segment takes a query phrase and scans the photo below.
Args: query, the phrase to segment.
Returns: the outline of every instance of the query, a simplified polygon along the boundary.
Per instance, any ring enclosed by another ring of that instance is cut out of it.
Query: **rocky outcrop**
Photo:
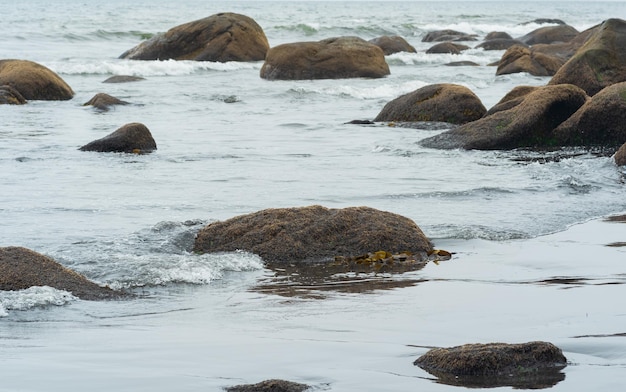
[[[92,106],[97,109],[103,111],[107,111],[111,106],[120,105],[127,105],[128,102],[119,99],[115,97],[109,95],[105,93],[98,93],[88,101],[82,105],[85,106]]]
[[[14,89],[26,100],[69,100],[74,96],[74,92],[66,82],[54,72],[40,64],[26,60],[0,60],[0,86],[7,85]]]
[[[8,85],[2,85],[0,88],[0,104],[20,105],[28,103],[27,101],[17,90],[12,87]]]
[[[495,75],[500,75],[525,72],[535,76],[553,76],[565,62],[565,61],[558,57],[545,54],[540,52],[536,52],[533,48],[529,48],[518,45],[515,45],[508,48],[501,59]]]
[[[507,38],[497,38],[486,40],[475,47],[477,48],[481,48],[484,50],[505,50],[515,45],[525,47],[527,47],[527,45],[520,41],[515,39]]]
[[[463,86],[452,84],[434,84],[419,89],[399,97],[386,104],[374,121],[421,122],[446,122],[454,124],[462,124],[479,119],[486,113],[486,109],[478,97],[470,90]]]
[[[511,149],[525,147],[537,148],[558,146],[558,142],[555,137],[553,130],[578,110],[587,101],[587,96],[583,90],[573,85],[542,86],[525,95],[520,103],[507,110],[503,110],[435,136],[423,140],[419,143],[426,147],[450,149],[457,148],[486,150],[497,149]]]
[[[406,41],[403,37],[397,36],[382,36],[369,40],[369,42],[380,47],[383,51],[386,56],[389,55],[400,52],[404,52],[415,53],[416,49]]]
[[[416,262],[426,260],[428,253],[432,252],[432,245],[417,225],[411,220],[399,215],[366,207],[355,207],[340,209],[330,209],[320,206],[268,209],[209,224],[198,233],[195,242],[194,251],[203,253],[228,252],[243,250],[256,254],[271,264],[330,262],[340,259],[351,259],[373,252],[383,251],[383,253],[411,255]]]
[[[223,62],[234,61],[260,61],[264,59],[269,46],[268,41],[261,27],[252,19],[244,15],[233,13],[220,13],[175,27],[163,34],[159,34],[142,43],[122,54],[119,58],[135,60],[165,60],[169,59]]]
[[[624,143],[617,151],[614,155],[613,157],[616,164],[616,165],[621,166],[625,166],[626,164],[626,143]]]
[[[476,40],[476,35],[467,34],[462,32],[457,31],[448,29],[433,31],[428,33],[423,37],[422,42],[432,42],[455,41],[472,41]]]
[[[586,41],[576,52],[559,70],[550,81],[551,85],[567,83],[577,85],[586,91],[588,95],[592,96],[609,85],[626,81],[626,21],[619,19],[608,19],[600,26],[591,30],[591,34]]]
[[[451,42],[443,42],[436,44],[428,49],[427,49],[426,53],[431,54],[460,54],[461,52],[470,48],[469,46],[455,43]]]
[[[255,384],[242,385],[224,388],[228,392],[303,392],[311,388],[307,385],[283,380],[271,379],[273,380],[268,380]]]
[[[92,300],[110,299],[122,297],[124,295],[107,287],[100,286],[74,271],[64,267],[52,259],[36,252],[22,247],[1,247],[0,252],[0,290],[11,291],[22,290],[35,286],[47,286],[70,292],[81,299]]]
[[[512,108],[522,102],[525,96],[540,87],[534,86],[528,86],[522,85],[515,87],[510,91],[497,103],[491,108],[487,112],[485,116],[488,116],[497,112],[507,110]]]
[[[605,88],[596,94],[568,119],[556,128],[555,135],[560,144],[565,145],[585,146],[620,147],[626,140],[626,81]]]
[[[390,73],[383,51],[380,47],[357,37],[338,37],[315,42],[301,42],[284,44],[271,48],[268,52],[260,72],[260,76],[265,79],[272,80],[329,79],[350,78],[378,78],[386,76]]]
[[[110,134],[100,139],[91,142],[81,147],[80,151],[113,152],[138,153],[148,153],[157,149],[156,143],[147,127],[140,123],[129,123]]]
[[[553,26],[547,26],[539,28],[517,39],[528,45],[543,44],[548,44],[558,42],[568,42],[577,36],[579,33],[576,29],[568,25],[559,25]]]
[[[561,369],[567,366],[567,360],[560,349],[551,343],[538,341],[520,344],[493,343],[487,344],[468,344],[456,347],[432,349],[417,359],[414,364],[435,376],[443,383],[468,387],[488,387],[511,386],[515,388],[534,389],[550,387],[564,379]]]

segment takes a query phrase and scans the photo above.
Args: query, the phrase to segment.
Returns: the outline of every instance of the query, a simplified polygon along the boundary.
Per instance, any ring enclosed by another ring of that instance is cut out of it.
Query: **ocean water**
[[[32,101],[22,106],[0,105],[0,246],[23,246],[48,255],[99,283],[138,293],[138,299],[108,302],[80,301],[68,293],[43,286],[17,292],[0,292],[0,391],[102,390],[141,391],[205,391],[278,377],[312,385],[317,390],[356,391],[454,390],[411,364],[429,346],[444,346],[476,342],[550,340],[562,347],[570,362],[555,390],[618,390],[624,387],[626,312],[618,299],[624,297],[624,247],[604,245],[625,242],[625,225],[600,222],[598,218],[626,212],[624,173],[609,157],[574,149],[547,152],[433,150],[420,147],[418,141],[445,130],[346,124],[353,119],[372,120],[388,101],[431,83],[457,83],[471,88],[489,108],[516,85],[545,85],[549,78],[518,74],[495,77],[494,63],[504,52],[471,49],[460,55],[428,55],[422,37],[431,30],[454,29],[484,37],[490,31],[505,31],[517,38],[539,27],[536,18],[559,18],[581,31],[612,17],[626,18],[623,2],[341,2],[65,1],[32,0],[2,5],[0,57],[33,60],[57,72],[77,93],[71,101],[59,102]],[[243,252],[201,256],[190,253],[195,233],[207,223],[266,208],[313,205],[337,208],[366,205],[412,218],[437,246],[457,253],[451,261],[401,275],[351,276],[341,284],[302,284],[297,277],[277,278],[256,255]],[[392,73],[386,78],[300,81],[265,81],[258,76],[263,62],[235,63],[119,60],[119,55],[148,37],[185,22],[225,11],[249,15],[262,26],[271,45],[349,35],[370,39],[383,35],[401,35],[419,51],[386,56]],[[79,147],[130,122],[143,122],[154,135],[159,150],[147,155],[104,154],[78,151]],[[101,91],[132,103],[103,113],[81,105]],[[111,75],[135,75],[147,79],[136,83],[102,84]],[[475,61],[479,67],[446,67],[448,61]]]

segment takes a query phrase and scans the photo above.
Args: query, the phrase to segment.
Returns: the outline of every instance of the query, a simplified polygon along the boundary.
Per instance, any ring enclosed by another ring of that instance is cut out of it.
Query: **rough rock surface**
[[[540,52],[536,52],[533,48],[529,48],[518,45],[513,45],[507,49],[501,59],[495,75],[500,75],[525,72],[535,76],[553,76],[565,62],[564,60],[559,57],[550,55]]]
[[[80,150],[85,151],[108,152],[147,153],[157,149],[156,143],[147,127],[140,123],[129,123],[110,134],[100,139],[91,142],[81,147]]]
[[[1,247],[0,252],[0,290],[10,291],[21,290],[34,286],[47,286],[70,292],[81,299],[93,300],[119,298],[123,295],[106,287],[100,286],[74,271],[67,269],[52,259],[48,257],[28,249],[20,247]]]
[[[446,122],[454,124],[462,124],[479,119],[486,113],[486,109],[478,97],[466,87],[453,84],[433,84],[396,98],[385,105],[374,121],[420,122],[425,121]]]
[[[218,222],[211,223],[199,232],[195,240],[194,251],[203,253],[224,252],[243,250],[257,254],[267,262],[280,263],[333,261],[338,257],[352,257],[382,250],[393,253],[410,252],[413,256],[424,255],[432,251],[432,245],[417,225],[411,220],[399,215],[366,207],[353,207],[341,209],[330,209],[320,206],[268,209]]]
[[[15,89],[25,100],[69,100],[74,96],[74,92],[66,82],[54,72],[40,64],[26,60],[18,60],[11,59],[7,60],[0,60],[0,86],[7,85]]]
[[[300,42],[284,44],[271,48],[268,52],[260,72],[260,76],[265,79],[272,80],[331,79],[350,78],[380,78],[390,74],[383,50],[378,46],[357,37],[337,37],[315,42]]]
[[[535,90],[540,87],[534,86],[528,86],[522,85],[515,87],[510,91],[497,103],[491,108],[487,112],[485,116],[488,116],[497,112],[510,109],[523,101],[524,96]]]
[[[225,388],[226,392],[303,392],[310,388],[308,385],[288,381],[274,379],[268,380],[255,384],[242,385]]]
[[[406,41],[403,37],[397,36],[382,36],[369,40],[369,42],[380,47],[383,51],[386,56],[389,55],[400,52],[404,52],[415,53],[416,49]]]
[[[112,106],[117,105],[127,105],[128,102],[119,99],[115,97],[109,95],[105,93],[98,93],[88,101],[82,105],[85,106],[92,106],[99,110],[106,111]]]
[[[244,15],[233,13],[220,13],[211,16],[174,27],[163,34],[159,34],[138,45],[122,54],[120,58],[135,60],[164,60],[168,59],[225,62],[230,61],[262,61],[270,45],[261,27],[252,19]]]

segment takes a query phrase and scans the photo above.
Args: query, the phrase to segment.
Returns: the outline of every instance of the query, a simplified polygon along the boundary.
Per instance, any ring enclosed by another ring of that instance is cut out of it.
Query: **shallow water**
[[[451,390],[411,363],[430,346],[448,346],[475,342],[549,340],[563,349],[570,362],[555,390],[618,390],[623,387],[625,315],[618,299],[624,297],[623,246],[613,246],[626,241],[624,224],[600,222],[597,218],[625,212],[624,173],[609,158],[580,150],[544,152],[514,151],[440,151],[421,148],[418,142],[443,130],[345,124],[354,119],[373,119],[389,100],[431,83],[458,83],[471,88],[489,108],[516,85],[544,85],[549,79],[522,74],[497,77],[491,64],[503,54],[472,49],[461,55],[427,55],[421,37],[429,30],[451,28],[480,35],[500,30],[519,37],[539,26],[519,24],[540,17],[560,18],[580,30],[625,13],[622,3],[582,3],[288,2],[209,3],[126,2],[114,1],[48,6],[41,0],[6,5],[0,57],[36,60],[57,72],[77,93],[69,102],[31,102],[21,107],[0,106],[0,246],[24,246],[46,254],[98,282],[140,294],[137,299],[99,303],[76,300],[68,293],[42,287],[19,292],[0,292],[0,390],[34,391],[88,388],[92,390],[217,390],[226,386],[278,377],[312,385],[318,390]],[[195,232],[206,223],[266,208],[311,205],[341,207],[365,205],[410,217],[439,247],[456,253],[452,260],[400,275],[370,274],[312,281],[264,268],[262,259],[244,252],[200,256],[189,253]],[[385,34],[402,34],[419,52],[387,56],[392,75],[382,79],[365,79],[268,82],[259,78],[260,63],[209,63],[117,60],[118,56],[144,38],[185,22],[226,10],[251,15],[264,29],[271,45],[351,34],[369,39]],[[79,147],[136,120],[149,127],[159,148],[150,155],[99,154],[78,151]],[[100,91],[130,102],[105,113],[81,105]],[[147,79],[136,83],[102,84],[113,74],[139,75]],[[442,64],[459,60],[474,60],[480,67],[447,67]]]

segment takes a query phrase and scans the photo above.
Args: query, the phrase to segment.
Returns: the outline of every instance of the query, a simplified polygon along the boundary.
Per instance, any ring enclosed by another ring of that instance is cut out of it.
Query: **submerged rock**
[[[126,105],[129,103],[104,93],[98,93],[88,101],[82,105],[85,106],[92,106],[102,111],[107,111],[111,106],[118,105]]]
[[[311,388],[307,385],[288,381],[274,379],[268,380],[255,384],[242,385],[224,388],[228,392],[303,392]]]
[[[11,291],[22,290],[35,286],[47,286],[70,292],[81,299],[92,300],[112,299],[121,297],[124,295],[107,287],[100,286],[74,271],[64,267],[52,259],[48,257],[28,249],[20,247],[2,247],[0,251],[0,290]]]
[[[148,153],[157,149],[156,143],[147,127],[140,123],[130,123],[123,126],[114,132],[100,139],[91,142],[81,147],[80,151],[113,152],[140,153]]]
[[[320,206],[268,209],[218,222],[211,223],[199,232],[195,240],[194,251],[203,253],[224,252],[243,250],[256,254],[271,263],[333,262],[340,257],[351,258],[381,250],[394,254],[407,253],[416,261],[428,260],[428,253],[432,252],[432,246],[429,240],[412,220],[396,214],[367,207],[353,207],[341,209],[331,209]]]
[[[137,76],[129,75],[114,75],[104,80],[102,83],[125,83],[132,82],[141,81],[145,80],[145,78]]]
[[[369,42],[380,47],[383,51],[385,55],[389,55],[400,52],[404,52],[415,53],[416,49],[406,41],[403,37],[397,36],[382,36],[369,40]]]
[[[268,52],[260,72],[261,78],[272,80],[330,79],[351,78],[380,78],[390,74],[383,50],[380,47],[357,37],[338,37],[315,42],[301,42],[284,44],[271,48]]]
[[[550,343],[538,341],[520,344],[493,343],[487,344],[468,344],[456,347],[432,349],[418,359],[413,363],[438,378],[441,383],[469,387],[494,387],[511,386],[515,388],[525,388],[534,389],[551,387],[566,377],[560,370],[567,366],[567,360],[559,348]]]
[[[478,97],[466,87],[453,84],[433,84],[401,96],[387,103],[377,116],[374,121],[420,122],[424,121],[433,122],[445,122],[455,124],[462,124],[479,119],[486,113],[486,109]]]
[[[70,86],[60,77],[55,73],[46,67],[37,63],[26,60],[18,60],[11,59],[7,60],[0,60],[0,86],[7,85],[14,89],[26,100],[70,100],[75,95]]]
[[[260,61],[264,59],[269,46],[268,41],[261,27],[252,19],[244,15],[233,13],[220,13],[208,17],[177,26],[164,33],[155,36],[122,54],[120,58],[135,60],[165,60],[169,59],[224,62],[233,61]]]

